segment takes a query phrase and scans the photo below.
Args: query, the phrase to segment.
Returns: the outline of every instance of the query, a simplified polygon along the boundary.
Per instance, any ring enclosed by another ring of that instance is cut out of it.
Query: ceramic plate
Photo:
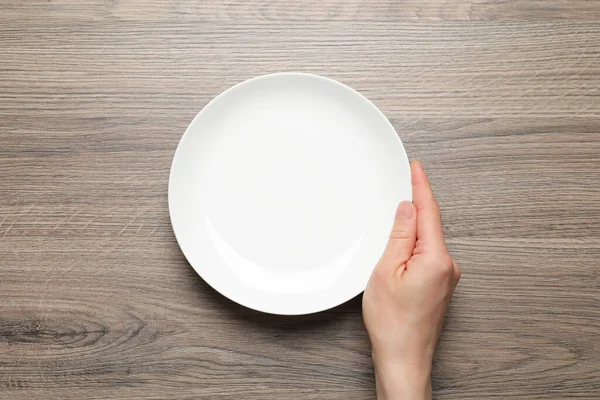
[[[227,90],[211,101],[194,119],[183,136],[175,153],[169,180],[169,211],[177,241],[190,264],[203,279],[221,294],[244,306],[267,313],[291,315],[319,312],[343,303],[362,292],[385,246],[397,204],[411,198],[410,168],[405,151],[393,127],[379,109],[359,93],[336,81],[315,75],[296,73],[280,73],[250,79]]]

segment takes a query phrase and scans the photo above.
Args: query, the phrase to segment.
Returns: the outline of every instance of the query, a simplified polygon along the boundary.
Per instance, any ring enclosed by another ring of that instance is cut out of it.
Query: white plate
[[[356,91],[338,82],[319,76],[300,73],[279,73],[250,79],[227,90],[210,102],[194,119],[183,136],[174,157],[169,180],[169,210],[176,238],[187,259],[198,274],[216,290],[233,301],[253,309],[269,313],[291,315],[318,312],[341,304],[361,293],[385,246],[398,202],[411,199],[410,169],[406,153],[392,125],[372,103]]]

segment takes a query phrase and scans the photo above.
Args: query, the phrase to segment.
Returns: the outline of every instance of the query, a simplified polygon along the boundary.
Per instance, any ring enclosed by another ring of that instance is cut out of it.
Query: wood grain
[[[284,0],[235,2],[221,0],[189,1],[149,0],[141,4],[135,0],[91,0],[84,2],[77,0],[51,0],[51,8],[46,0],[29,0],[26,6],[18,0],[3,0],[0,9],[12,20],[39,20],[39,12],[61,22],[71,22],[76,15],[78,20],[93,21],[110,19],[151,22],[158,21],[180,22],[185,21],[203,22],[216,21],[233,23],[267,21],[272,23],[342,21],[352,22],[445,21],[543,21],[556,20],[597,22],[600,17],[600,5],[597,1],[583,0],[570,2],[542,0],[455,0],[434,0],[426,2],[417,0],[379,0],[374,2],[361,0],[336,0],[295,2]]]
[[[372,1],[275,2],[175,1],[23,1],[3,0],[0,11],[0,399],[232,399],[373,399],[374,393],[370,350],[360,313],[360,298],[321,314],[292,318],[262,315],[233,304],[210,289],[187,264],[172,235],[167,208],[167,183],[170,163],[181,134],[199,109],[223,89],[254,75],[283,70],[296,70],[324,74],[353,86],[375,102],[392,121],[412,159],[423,159],[441,206],[449,247],[463,269],[463,278],[452,305],[434,363],[434,397],[441,399],[524,398],[600,398],[600,22],[599,1]]]

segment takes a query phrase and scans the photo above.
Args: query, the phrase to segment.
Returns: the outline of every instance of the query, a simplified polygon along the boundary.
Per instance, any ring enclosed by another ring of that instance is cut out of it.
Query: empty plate
[[[194,119],[183,136],[176,151],[170,174],[168,194],[170,216],[177,241],[190,264],[203,279],[221,294],[244,306],[264,312],[289,315],[318,312],[341,304],[362,292],[385,246],[397,204],[411,198],[410,168],[405,151],[393,127],[378,108],[356,91],[334,80],[303,73],[279,73],[250,79],[227,90],[210,102]]]

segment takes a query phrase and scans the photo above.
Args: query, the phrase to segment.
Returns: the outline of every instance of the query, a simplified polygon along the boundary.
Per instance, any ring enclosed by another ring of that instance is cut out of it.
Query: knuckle
[[[457,284],[460,280],[462,273],[460,266],[456,263],[454,263],[455,269],[455,278]]]
[[[404,228],[400,227],[395,227],[392,231],[390,235],[390,240],[409,240],[411,237],[411,232],[408,230]]]
[[[436,216],[441,216],[441,212],[438,203],[435,201],[433,201],[430,208],[430,212]]]
[[[454,264],[452,259],[448,253],[441,253],[435,257],[433,263],[434,263],[434,267],[440,277],[448,278],[454,275]]]
[[[450,277],[454,275],[454,269],[452,264],[450,263],[446,263],[440,265],[442,275],[446,277]]]

